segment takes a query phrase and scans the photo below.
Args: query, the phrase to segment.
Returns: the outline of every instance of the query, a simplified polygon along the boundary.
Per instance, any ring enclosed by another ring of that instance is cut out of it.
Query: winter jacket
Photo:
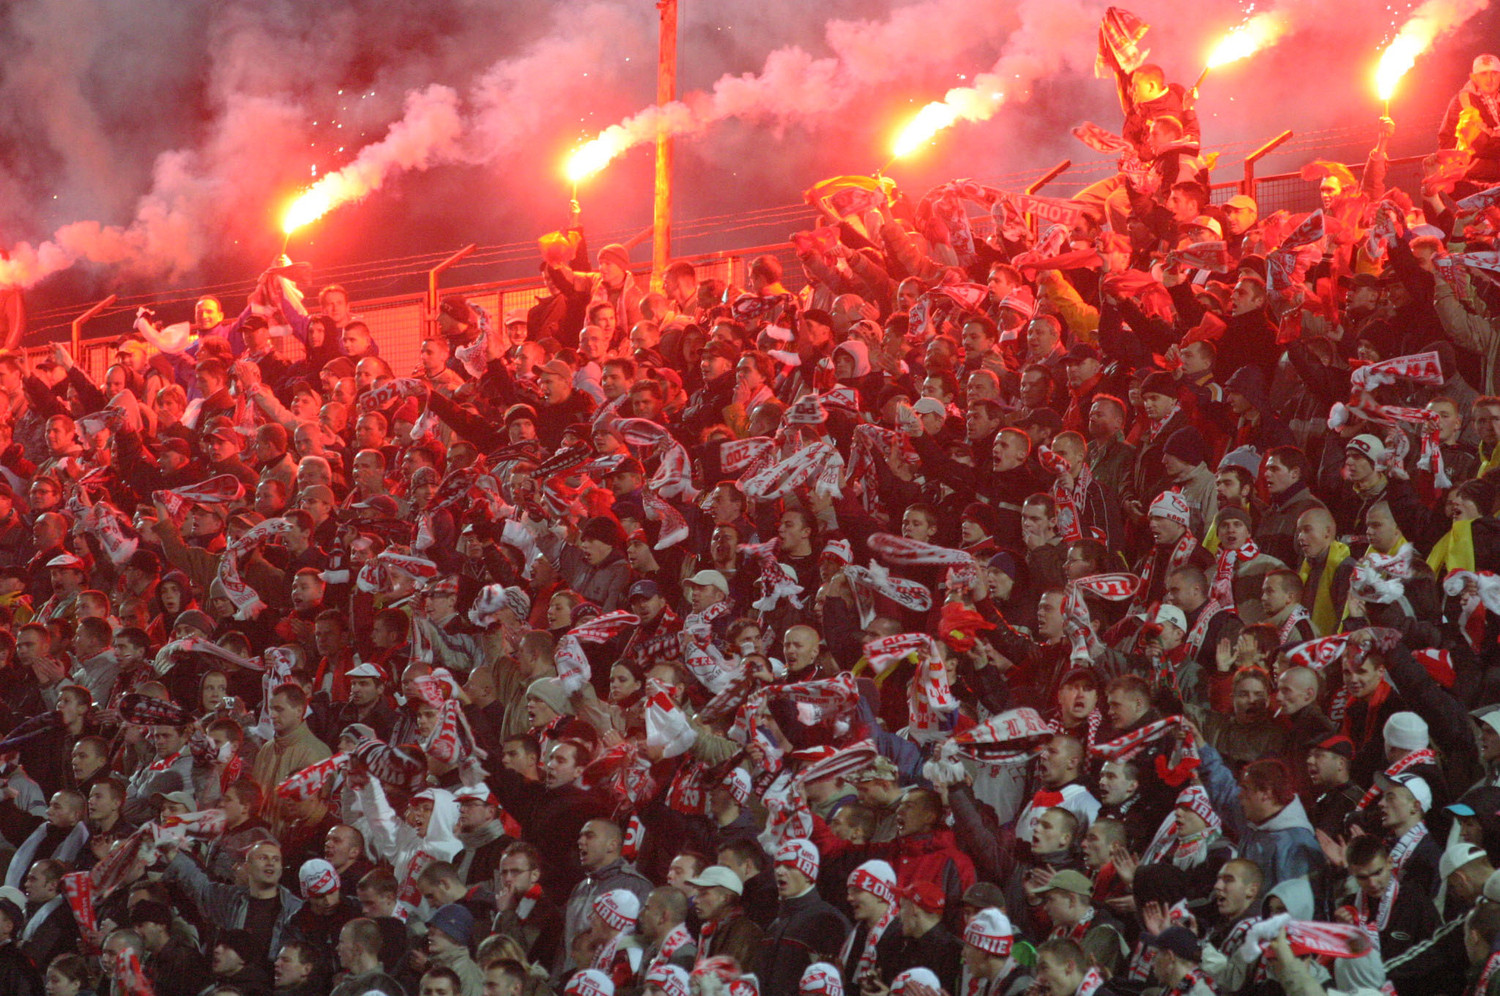
[[[242,886],[211,882],[201,868],[186,854],[179,852],[169,864],[163,877],[167,881],[178,881],[194,899],[205,918],[219,927],[238,930],[244,927],[250,903],[249,890]],[[289,929],[291,919],[303,905],[303,900],[283,886],[278,886],[280,908],[272,933],[269,948],[271,952],[279,951],[284,941],[291,939]]]
[[[560,978],[576,966],[572,959],[572,947],[574,939],[590,927],[594,900],[614,890],[624,890],[632,893],[644,904],[652,889],[652,883],[621,858],[603,867],[588,873],[573,889],[566,904],[563,942],[553,977]]]
[[[1265,887],[1270,890],[1286,879],[1307,875],[1322,868],[1326,861],[1301,801],[1296,796],[1279,812],[1261,823],[1252,823],[1247,820],[1240,805],[1240,786],[1217,750],[1207,743],[1200,747],[1202,770],[1213,804],[1238,839],[1240,856],[1257,864],[1264,874]]]
[[[1303,513],[1313,508],[1324,507],[1323,502],[1312,494],[1304,482],[1299,482],[1286,491],[1271,497],[1270,504],[1255,531],[1256,544],[1263,553],[1290,565],[1300,563],[1301,557],[1295,543],[1297,521]]]
[[[757,958],[755,973],[760,982],[762,996],[797,996],[801,977],[805,969],[814,962],[835,959],[850,929],[848,921],[836,909],[821,898],[815,889],[810,888],[804,895],[781,901],[778,915],[766,933]]]
[[[567,579],[572,589],[607,612],[623,607],[630,576],[629,563],[617,552],[613,552],[600,565],[591,564],[577,547],[565,544],[553,534],[545,533],[538,537],[538,546],[559,569],[560,573]]]

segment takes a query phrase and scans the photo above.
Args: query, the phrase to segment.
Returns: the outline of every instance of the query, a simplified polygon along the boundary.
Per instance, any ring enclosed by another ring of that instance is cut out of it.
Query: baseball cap
[[[1471,73],[1492,72],[1500,72],[1500,56],[1488,53],[1475,56],[1472,64]]]
[[[1155,622],[1159,624],[1169,624],[1174,626],[1185,633],[1188,629],[1188,623],[1185,614],[1181,608],[1175,605],[1164,604],[1159,607],[1155,617]]]
[[[1496,734],[1500,734],[1500,705],[1476,710],[1471,713],[1478,722],[1491,728]]]
[[[715,570],[701,570],[687,580],[690,584],[715,587],[725,594],[729,594],[729,584],[724,574]]]
[[[1376,775],[1376,784],[1385,792],[1397,785],[1409,790],[1424,813],[1432,808],[1433,797],[1432,790],[1425,779],[1420,776],[1408,773],[1391,776],[1382,772]]]
[[[943,402],[931,397],[922,397],[912,407],[913,412],[918,415],[929,414],[945,417],[947,410]]]
[[[1356,752],[1354,743],[1348,736],[1337,734],[1315,742],[1311,745],[1312,749],[1324,750],[1352,760]]]
[[[1191,229],[1204,229],[1210,231],[1218,238],[1222,238],[1222,228],[1219,222],[1215,219],[1206,215],[1201,215],[1196,217],[1185,227]]]
[[[371,497],[362,502],[356,503],[351,508],[373,510],[388,518],[396,518],[399,514],[399,507],[394,499],[388,495],[380,494]]]
[[[50,559],[45,565],[50,569],[68,569],[82,571],[86,569],[84,561],[72,553],[65,552]]]
[[[651,598],[658,597],[660,593],[658,585],[654,580],[642,579],[633,583],[628,590],[628,600],[633,600],[637,598]]]
[[[527,324],[527,310],[523,308],[516,308],[506,311],[504,318],[504,326],[508,326],[516,324]]]
[[[961,900],[962,905],[978,909],[995,908],[1003,908],[1005,903],[1004,891],[996,884],[988,882],[976,882],[963,893]]]
[[[1243,194],[1237,194],[1226,201],[1223,206],[1227,209],[1236,209],[1258,211],[1258,206],[1254,198]]]
[[[1100,361],[1101,357],[1097,349],[1089,344],[1080,342],[1074,344],[1067,352],[1064,358],[1064,363],[1073,363],[1091,360]]]
[[[1164,950],[1190,961],[1199,962],[1202,958],[1201,942],[1192,932],[1182,926],[1171,926],[1154,936],[1144,935],[1143,940],[1147,946]]]
[[[713,865],[705,868],[698,876],[687,880],[687,884],[700,888],[713,887],[723,888],[738,896],[743,894],[743,882],[731,869],[721,865]]]
[[[930,880],[919,880],[897,890],[898,898],[902,901],[910,901],[920,908],[930,913],[943,913],[945,904],[945,893],[940,885]]]
[[[379,665],[369,662],[364,662],[346,673],[346,678],[369,678],[384,682],[389,682],[389,675]]]
[[[1054,874],[1047,882],[1044,891],[1062,890],[1084,896],[1092,896],[1094,886],[1088,877],[1073,869],[1065,869]]]
[[[151,800],[153,804],[159,806],[167,802],[185,806],[188,811],[192,812],[198,810],[198,805],[194,797],[188,792],[180,790],[169,793],[155,793]]]
[[[1440,879],[1445,880],[1455,871],[1476,860],[1488,856],[1484,850],[1471,843],[1460,841],[1449,846],[1443,853],[1440,859],[1439,867]]]

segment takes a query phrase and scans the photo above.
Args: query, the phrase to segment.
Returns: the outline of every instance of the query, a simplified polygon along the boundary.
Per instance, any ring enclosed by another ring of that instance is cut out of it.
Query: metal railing
[[[471,244],[430,267],[414,266],[399,275],[414,279],[426,276],[424,291],[365,298],[352,303],[353,312],[369,326],[379,352],[400,376],[417,368],[421,340],[434,317],[442,294],[458,294],[485,307],[497,323],[511,310],[531,308],[545,291],[537,276],[462,284],[445,288],[439,286],[440,275],[476,251]],[[1237,193],[1247,192],[1256,199],[1262,216],[1279,209],[1295,212],[1314,210],[1319,204],[1317,184],[1303,179],[1298,171],[1257,177],[1254,166],[1263,158],[1293,137],[1286,131],[1245,156],[1243,178],[1213,184],[1213,199],[1221,203]],[[706,252],[681,258],[693,264],[700,280],[716,278],[733,287],[741,284],[745,260],[768,253],[782,260],[787,287],[798,291],[806,282],[790,243],[782,242]],[[114,354],[114,344],[128,328],[131,309],[117,309],[98,323],[119,326],[113,335],[84,340],[80,336],[82,325],[107,312],[116,299],[113,295],[89,308],[71,324],[77,361],[94,379],[101,379]],[[1387,184],[1415,190],[1421,181],[1421,155],[1388,160]],[[299,341],[290,337],[278,341],[278,350],[286,360],[295,361],[306,355]],[[1032,185],[1038,188],[1068,172],[1066,160]],[[644,292],[649,289],[649,265],[632,270],[632,277]],[[27,348],[34,362],[50,354],[50,343]],[[810,207],[802,221],[785,221],[787,228],[803,227],[813,221]],[[1363,174],[1363,162],[1350,167],[1358,178]],[[977,229],[988,223],[988,217],[976,218]]]

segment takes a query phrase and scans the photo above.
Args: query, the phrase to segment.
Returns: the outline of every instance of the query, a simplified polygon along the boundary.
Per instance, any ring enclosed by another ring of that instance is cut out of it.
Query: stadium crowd
[[[98,383],[60,345],[45,363],[0,353],[0,808],[0,992],[14,996],[550,996],[1053,996],[1500,992],[1500,306],[1493,249],[1500,199],[1500,58],[1483,54],[1449,114],[1419,191],[1385,188],[1388,118],[1363,169],[1315,162],[1321,210],[1263,215],[1248,194],[1213,204],[1192,94],[1132,57],[1128,31],[1103,31],[1125,118],[1120,136],[1086,124],[1079,137],[1120,156],[1120,174],[1063,201],[953,181],[914,199],[886,178],[835,177],[808,191],[818,221],[792,238],[806,288],[789,292],[777,256],[756,258],[737,287],[673,263],[650,291],[618,244],[590,253],[579,223],[541,239],[544,296],[497,317],[459,296],[443,301],[412,372],[392,369],[340,286],[303,299],[296,265],[267,270],[239,314],[206,297],[182,326],[143,312]]]

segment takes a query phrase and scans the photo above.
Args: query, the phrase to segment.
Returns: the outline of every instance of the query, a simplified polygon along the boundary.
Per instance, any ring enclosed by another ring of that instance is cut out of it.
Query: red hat
[[[935,882],[928,880],[919,880],[899,889],[897,895],[902,902],[910,902],[928,913],[941,914],[945,908],[946,898],[943,888]]]

